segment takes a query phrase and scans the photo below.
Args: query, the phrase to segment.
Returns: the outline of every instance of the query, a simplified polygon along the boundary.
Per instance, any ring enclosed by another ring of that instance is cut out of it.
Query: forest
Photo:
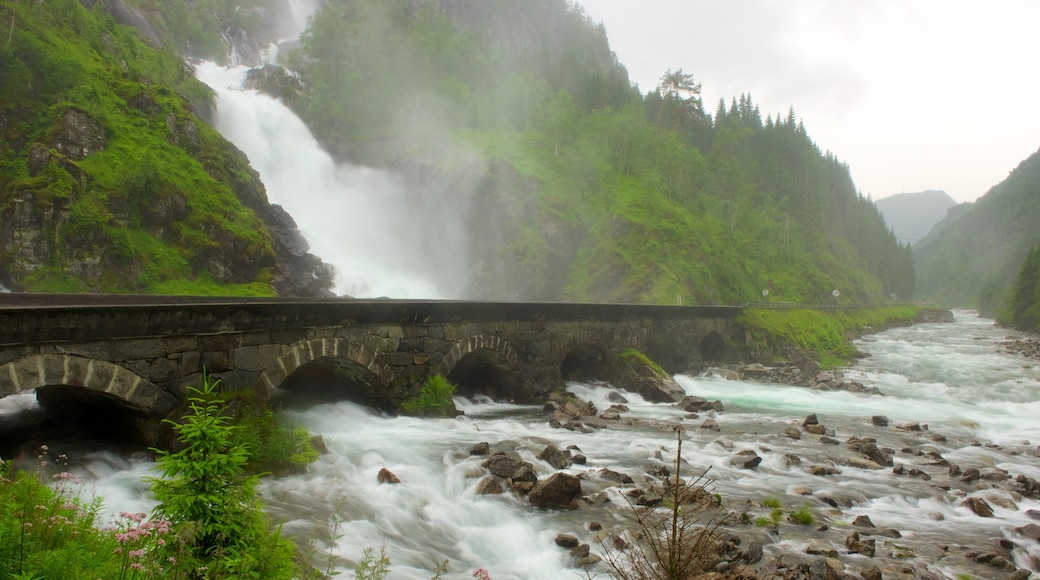
[[[329,2],[312,20],[289,64],[300,73],[304,89],[286,92],[286,99],[338,158],[375,165],[452,172],[456,149],[479,150],[488,176],[476,195],[473,229],[481,240],[498,238],[472,258],[473,264],[494,264],[495,268],[475,268],[469,286],[478,297],[545,300],[730,303],[761,300],[762,290],[782,302],[829,303],[836,288],[843,302],[872,303],[912,298],[914,275],[910,250],[894,239],[872,202],[857,192],[848,168],[832,153],[819,151],[794,111],[763,115],[750,95],[739,95],[706,111],[695,74],[681,70],[663,71],[659,86],[641,95],[610,49],[605,29],[565,1],[460,3],[350,0]]]

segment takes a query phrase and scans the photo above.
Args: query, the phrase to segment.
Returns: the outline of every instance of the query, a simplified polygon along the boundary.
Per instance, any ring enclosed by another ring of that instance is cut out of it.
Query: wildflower
[[[475,569],[472,574],[472,577],[478,580],[490,580],[490,574],[486,569],[482,568]]]

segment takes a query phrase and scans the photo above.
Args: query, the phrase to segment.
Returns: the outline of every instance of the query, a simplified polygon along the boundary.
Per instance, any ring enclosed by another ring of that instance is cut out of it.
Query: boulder
[[[975,497],[969,497],[961,504],[968,508],[978,516],[987,518],[994,517],[994,513],[992,507],[984,499]]]
[[[762,462],[762,458],[753,450],[744,450],[730,458],[730,462],[733,467],[739,469],[754,469]]]
[[[555,544],[560,547],[567,549],[577,548],[579,545],[579,541],[577,537],[571,534],[558,534],[555,539]]]
[[[618,472],[606,468],[602,468],[597,474],[599,478],[605,480],[623,484],[630,484],[634,483],[632,477],[626,474]]]
[[[654,368],[637,356],[619,357],[620,364],[618,372],[614,379],[615,385],[626,390],[638,393],[646,399],[653,402],[676,403],[681,401],[685,395],[684,391],[672,377],[661,374]]]
[[[542,452],[537,457],[541,460],[545,461],[557,469],[564,469],[568,467],[572,464],[572,459],[569,452],[560,449],[556,446],[551,444],[544,448]]]
[[[502,454],[498,454],[490,457],[481,464],[493,474],[500,477],[511,477],[517,470],[520,466],[526,463],[518,459]]]
[[[574,501],[581,497],[581,483],[578,477],[564,473],[556,473],[536,485],[528,494],[529,501],[532,505],[550,507],[568,507]]]
[[[478,456],[488,455],[490,451],[490,447],[489,443],[485,441],[473,445],[469,451],[469,455]]]
[[[478,484],[476,490],[476,495],[497,495],[503,493],[504,489],[500,483],[496,478],[490,476],[486,476]]]

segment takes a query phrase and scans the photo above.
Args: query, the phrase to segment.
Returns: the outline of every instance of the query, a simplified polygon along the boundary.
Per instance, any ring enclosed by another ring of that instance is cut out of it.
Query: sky
[[[713,114],[719,101],[749,92],[763,114],[786,114],[791,105],[816,144],[849,165],[853,179],[861,193],[876,199],[903,192],[943,189],[958,202],[973,201],[1005,178],[1011,170],[1040,147],[1040,0],[577,0],[592,20],[605,25],[611,47],[644,93],[655,88],[664,71],[681,69],[701,83],[705,110]]]

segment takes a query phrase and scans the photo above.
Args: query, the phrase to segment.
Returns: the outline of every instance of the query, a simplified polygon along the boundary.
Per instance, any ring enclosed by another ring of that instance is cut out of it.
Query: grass
[[[421,416],[451,416],[455,410],[453,398],[456,387],[449,382],[446,378],[438,374],[429,376],[417,392],[402,402],[401,410],[410,415]]]

